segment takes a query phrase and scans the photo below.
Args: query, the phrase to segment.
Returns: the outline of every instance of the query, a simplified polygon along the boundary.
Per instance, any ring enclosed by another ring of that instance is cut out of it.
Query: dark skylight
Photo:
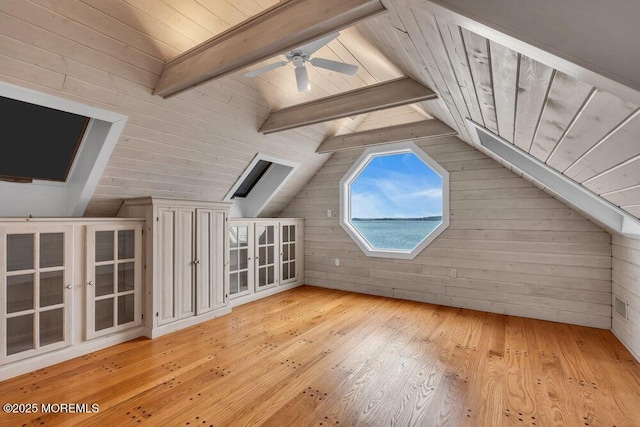
[[[263,160],[259,160],[255,165],[251,171],[246,177],[242,183],[237,189],[231,198],[241,197],[239,198],[245,198],[250,192],[260,179],[266,172],[273,163],[268,161]]]
[[[0,179],[15,181],[24,181],[29,182],[34,179],[65,182],[75,156],[89,121],[87,117],[3,97],[0,97],[0,114],[2,125],[2,155],[0,155]]]

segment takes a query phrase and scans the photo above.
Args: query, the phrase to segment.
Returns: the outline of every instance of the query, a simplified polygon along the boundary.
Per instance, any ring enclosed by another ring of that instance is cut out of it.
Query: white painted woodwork
[[[632,239],[619,236],[613,236],[612,247],[612,287],[613,297],[617,296],[627,303],[627,319],[620,317],[615,311],[612,315],[612,332],[620,339],[636,358],[640,360],[640,240]]]
[[[528,176],[535,177],[536,186],[574,207],[577,211],[587,213],[595,222],[611,232],[629,237],[640,237],[640,221],[632,215],[612,204],[546,165],[544,163],[519,149],[497,135],[493,134],[480,125],[468,121],[469,132],[477,143],[512,167],[517,169]]]
[[[86,288],[86,338],[91,339],[112,334],[142,325],[142,233],[143,225],[139,223],[135,224],[125,224],[118,224],[90,225],[86,227],[86,277],[83,284]],[[118,231],[132,231],[134,235],[134,250],[132,259],[125,259],[128,263],[132,262],[134,266],[133,277],[133,290],[120,289],[120,281],[127,278],[120,278],[118,267],[120,263],[118,236]],[[112,259],[106,262],[96,262],[96,232],[114,232],[114,253]],[[107,265],[114,265],[114,290],[105,296],[96,296],[97,279],[96,274],[96,267]],[[106,298],[113,301],[113,326],[96,330],[96,301]],[[133,319],[128,322],[119,322],[119,315],[126,310],[120,310],[120,305],[125,303],[117,299],[129,296],[134,297]]]
[[[284,211],[283,215],[305,218],[305,283],[321,286],[515,315],[606,328],[611,327],[611,236],[591,222],[455,137],[450,137],[441,142],[416,140],[416,144],[447,170],[451,181],[450,226],[413,260],[368,259],[339,225],[337,214],[339,210],[338,183],[364,149],[336,152]],[[456,269],[457,278],[449,277],[451,267]],[[479,160],[464,157],[472,153],[479,156]],[[340,267],[334,265],[334,258],[340,258]],[[327,209],[333,212],[332,217],[327,217]]]
[[[162,74],[154,90],[154,94],[167,98],[202,83],[243,69],[251,65],[300,46],[385,11],[379,0],[290,0],[285,2],[281,2],[200,44],[185,52],[165,64]]]
[[[407,0],[400,2],[384,2],[390,13],[357,25],[360,30],[386,55],[401,66],[409,76],[433,89],[442,101],[428,104],[430,113],[459,132],[460,137],[468,143],[474,145],[464,126],[465,119],[470,118],[488,128],[492,129],[494,112],[497,120],[497,133],[523,150],[544,161],[599,194],[624,191],[640,183],[640,173],[633,159],[638,155],[636,141],[640,133],[631,123],[625,126],[625,122],[637,109],[638,102],[629,91],[620,85],[613,87],[608,79],[584,72],[580,67],[518,42],[494,29],[436,5],[457,2]],[[635,216],[640,198],[620,206]],[[526,177],[535,183],[534,177]]]
[[[506,46],[530,56],[537,55],[536,60],[554,62],[553,67],[569,74],[574,73],[584,75],[585,81],[594,80],[593,84],[624,98],[640,103],[640,80],[633,70],[640,68],[640,51],[634,40],[637,35],[636,18],[640,13],[640,7],[636,2],[624,0],[614,0],[604,3],[596,1],[565,0],[561,3],[551,0],[532,2],[517,0],[509,3],[508,7],[492,0],[480,0],[471,2],[464,0],[429,0],[420,4],[437,13],[454,19],[471,30]]]
[[[195,283],[195,272],[196,262],[195,247],[196,233],[200,230],[196,227],[195,208],[178,208],[177,235],[177,246],[175,252],[176,256],[173,261],[175,264],[177,272],[176,290],[177,296],[177,318],[181,319],[195,315],[195,288],[200,285]]]
[[[225,255],[226,223],[229,207],[229,203],[193,201],[150,197],[126,199],[118,214],[123,217],[142,217],[147,221],[144,258],[146,263],[145,286],[145,315],[144,323],[148,334],[153,337],[174,331],[228,313],[226,276],[224,263]]]
[[[274,4],[276,2],[237,2],[214,0],[205,3],[189,0],[167,4],[161,2],[150,8],[147,1],[102,1],[64,2],[40,0],[36,2],[9,2],[0,4],[0,80],[127,117],[127,122],[94,192],[90,194],[85,216],[115,216],[123,198],[152,196],[220,201],[257,152],[304,164],[262,211],[261,216],[270,217],[278,214],[328,157],[315,155],[315,149],[327,135],[355,130],[359,122],[345,119],[266,137],[255,132],[272,110],[399,77],[403,74],[372,45],[359,42],[364,39],[355,28],[345,29],[339,38],[320,50],[318,56],[336,60],[346,55],[369,74],[350,77],[319,69],[310,70],[313,87],[309,93],[298,94],[292,69],[286,67],[261,78],[247,79],[240,72],[165,100],[151,94],[166,61]],[[349,43],[342,43],[342,36],[349,38]]]
[[[638,136],[636,130],[618,128],[640,103],[586,75],[566,62],[554,62],[537,50],[528,50],[491,37],[469,20],[457,21],[448,15],[435,17],[420,0],[382,1],[388,12],[343,30],[340,37],[318,51],[318,56],[355,63],[361,70],[353,77],[310,67],[312,91],[298,94],[292,68],[287,66],[251,80],[238,72],[165,100],[151,94],[165,62],[275,4],[271,1],[232,2],[227,0],[161,2],[150,8],[145,0],[114,1],[86,0],[75,2],[36,0],[28,2],[0,2],[0,80],[127,117],[127,122],[86,209],[85,216],[114,216],[123,198],[151,196],[220,201],[258,152],[298,162],[301,166],[261,212],[262,217],[276,217],[329,157],[314,152],[325,137],[352,132],[363,124],[372,124],[365,114],[270,135],[255,132],[272,111],[407,75],[438,93],[439,99],[419,103],[421,108],[454,129],[467,143],[472,143],[464,126],[464,119],[482,117],[478,101],[486,90],[493,93],[499,134],[509,140],[511,117],[514,122],[514,142],[521,147],[531,146],[543,112],[553,73],[558,71],[597,89],[572,120],[565,113],[560,128],[547,127],[559,141],[547,162],[562,173],[578,161],[582,165],[595,163],[600,171],[584,185],[600,194],[618,192],[626,194],[623,208],[636,215],[640,201],[632,186],[640,184],[640,169],[631,161]],[[461,29],[488,39],[491,74],[491,88],[476,84]],[[568,111],[577,104],[558,97],[560,111]],[[517,90],[514,95],[513,59],[517,58]],[[625,56],[615,47],[607,51],[623,61]],[[622,24],[615,26],[623,33],[631,28]],[[602,21],[589,16],[589,21],[600,25]],[[579,12],[588,15],[588,7]]]
[[[157,325],[160,326],[177,320],[178,316],[177,303],[178,299],[177,290],[177,275],[174,260],[177,256],[177,223],[178,219],[176,210],[160,207],[157,212],[156,220],[157,224],[157,245],[151,250],[156,250],[158,272],[152,273],[152,279],[159,290],[156,294],[158,299],[157,312],[153,312],[153,305],[147,299],[145,312],[157,317]],[[149,227],[146,244],[154,243],[149,239],[150,229]],[[149,279],[149,267],[145,278]],[[145,289],[149,287],[149,282],[145,282]],[[147,325],[151,322],[148,315]],[[139,215],[144,216],[143,212],[139,211]],[[149,295],[148,290],[144,295]],[[147,246],[146,251],[150,250]]]
[[[73,271],[73,227],[65,224],[39,224],[34,226],[21,224],[0,224],[0,245],[3,249],[0,259],[0,326],[2,333],[0,343],[0,363],[5,364],[64,348],[72,344],[72,315],[73,296],[72,288],[67,287],[72,283]],[[48,255],[41,247],[42,236],[51,233],[63,233],[61,253],[57,254],[60,258],[62,264],[47,267],[42,265],[43,258]],[[62,324],[58,325],[63,335],[53,343],[43,343],[41,317],[49,312],[62,310]],[[45,286],[52,286],[41,277],[47,274],[62,274],[61,291],[62,302],[43,305],[43,292],[46,292]],[[30,241],[31,251],[10,244],[11,236],[20,237],[20,235]],[[31,318],[31,327],[28,332],[17,326],[10,327],[10,321],[18,322]],[[17,257],[30,263],[24,262],[21,268],[9,264],[9,254],[13,252],[14,262]]]
[[[561,72],[556,72],[551,83],[534,138],[528,151],[532,155],[540,160],[545,162],[576,116],[583,107],[585,102],[594,88]]]
[[[236,275],[242,272],[246,272],[248,281],[248,289],[244,291],[234,292],[234,286],[230,286],[230,305],[235,306],[259,299],[304,284],[304,220],[298,218],[244,219],[229,219],[228,224],[229,229],[238,230],[243,227],[246,231],[248,245],[246,248],[247,256],[246,268],[242,268],[239,261],[235,266],[237,258],[233,260],[229,258],[226,264],[234,264],[234,268],[228,270],[230,275]],[[273,234],[273,240],[269,242],[263,234],[269,228]],[[266,259],[268,247],[273,249],[273,259]],[[229,239],[230,250],[228,256],[237,256],[232,245]],[[268,268],[273,268],[273,278],[269,281]],[[233,282],[230,277],[229,284]]]
[[[37,350],[25,351],[6,357],[4,342],[7,336],[2,332],[2,356],[0,360],[0,380],[2,380],[80,356],[112,345],[130,340],[144,335],[144,329],[140,326],[141,314],[139,310],[135,313],[136,319],[131,323],[114,327],[106,334],[92,334],[87,326],[93,322],[93,310],[88,310],[87,303],[92,300],[89,282],[93,273],[85,268],[91,264],[93,252],[88,245],[94,230],[137,230],[139,234],[143,226],[143,221],[134,219],[106,218],[97,219],[75,218],[0,218],[0,245],[6,249],[6,234],[21,234],[64,233],[63,285],[64,303],[49,306],[46,308],[64,306],[64,341],[43,346]],[[0,259],[0,320],[0,327],[5,331],[6,292],[6,250]],[[41,271],[58,271],[58,267],[44,267]],[[141,267],[142,258],[138,257],[135,262]],[[137,239],[138,250],[142,248]]]
[[[445,124],[436,119],[431,119],[424,121],[356,132],[327,138],[317,150],[318,153],[327,153],[390,143],[406,141],[416,139],[436,139],[445,137],[455,135],[455,131]]]
[[[465,45],[472,76],[475,85],[479,104],[485,126],[498,134],[498,126],[496,114],[495,100],[493,92],[491,58],[489,48],[489,41],[465,29],[461,30]]]
[[[608,134],[611,130],[616,128],[636,110],[637,106],[601,90],[596,90],[591,96],[584,107],[580,112],[572,125],[567,131],[546,163],[558,170],[563,172],[586,153]]]
[[[374,111],[436,98],[436,94],[428,88],[407,77],[403,77],[335,95],[309,102],[292,106],[284,109],[273,111],[262,126],[260,132],[267,134],[323,122]]]

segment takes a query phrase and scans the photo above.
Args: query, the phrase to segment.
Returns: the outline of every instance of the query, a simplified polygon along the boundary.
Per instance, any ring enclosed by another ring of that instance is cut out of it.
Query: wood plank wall
[[[613,312],[612,317],[612,331],[640,361],[640,241],[620,236],[613,236],[612,257],[612,287],[613,295],[619,297],[627,302],[627,320]]]
[[[13,84],[126,115],[129,119],[88,207],[85,216],[115,216],[123,198],[152,196],[217,201],[221,200],[256,154],[263,153],[303,164],[270,203],[261,216],[277,215],[327,159],[328,155],[317,155],[314,151],[326,136],[355,130],[365,117],[347,119],[267,136],[257,132],[271,110],[341,92],[402,75],[398,70],[362,72],[355,78],[310,69],[313,90],[302,94],[297,92],[293,70],[289,66],[250,80],[240,73],[204,85],[167,100],[151,95],[166,60],[275,3],[271,0],[235,2],[221,0],[148,2],[144,1],[94,0],[72,1],[35,0],[33,1],[0,1],[0,81]],[[339,40],[331,44],[340,50],[340,57],[327,46],[317,52],[320,56],[359,64]],[[345,34],[357,39],[357,32],[345,30]],[[344,43],[349,46],[358,40]]]
[[[429,302],[439,304],[603,328],[611,328],[611,236],[585,218],[455,137],[417,142],[430,156],[450,172],[450,227],[412,261],[366,257],[339,225],[339,181],[363,151],[357,150],[335,153],[282,213],[287,216],[305,218],[305,283],[312,285]],[[450,268],[457,269],[457,278],[449,278]],[[334,267],[334,258],[340,258],[340,267]],[[327,218],[327,210],[332,210],[332,216]]]

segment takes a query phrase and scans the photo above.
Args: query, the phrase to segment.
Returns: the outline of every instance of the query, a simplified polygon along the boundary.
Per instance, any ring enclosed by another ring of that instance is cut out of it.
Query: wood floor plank
[[[231,314],[153,340],[138,339],[1,382],[0,393],[8,403],[98,403],[100,411],[94,414],[1,414],[0,425],[86,426],[171,425],[193,426],[244,425],[296,426],[321,425],[453,425],[470,426],[529,425],[573,425],[634,426],[640,418],[640,365],[609,331],[394,299],[305,286],[235,308]]]

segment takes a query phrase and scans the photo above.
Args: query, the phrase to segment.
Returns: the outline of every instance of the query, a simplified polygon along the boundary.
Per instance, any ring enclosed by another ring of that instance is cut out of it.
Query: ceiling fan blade
[[[306,44],[294,50],[302,51],[304,55],[308,57],[328,43],[333,40],[339,36],[339,32],[335,32],[316,40]]]
[[[248,72],[243,75],[246,77],[253,77],[283,66],[287,64],[289,62],[287,61],[279,61],[279,62],[267,65]]]
[[[296,79],[299,93],[300,92],[310,91],[310,84],[308,74],[305,66],[298,66],[295,70]]]
[[[322,58],[312,58],[309,62],[313,65],[317,67],[323,68],[352,76],[355,75],[358,69],[358,66],[326,59]]]

